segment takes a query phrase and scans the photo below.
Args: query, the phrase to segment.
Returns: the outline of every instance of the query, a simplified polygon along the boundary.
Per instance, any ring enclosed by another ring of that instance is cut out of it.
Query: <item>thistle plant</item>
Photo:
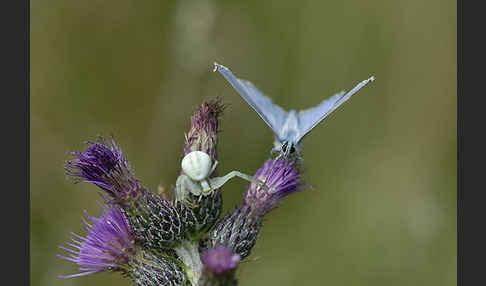
[[[60,248],[68,254],[57,256],[78,265],[79,273],[58,277],[63,278],[73,278],[103,272],[118,272],[140,286],[173,285],[211,286],[216,285],[238,285],[236,274],[239,265],[250,253],[257,240],[265,215],[275,208],[285,196],[306,188],[301,179],[301,162],[297,160],[267,159],[252,177],[236,172],[252,182],[244,193],[240,205],[221,218],[223,202],[221,191],[223,183],[203,194],[183,188],[191,188],[191,181],[173,188],[172,195],[154,193],[144,186],[137,178],[124,154],[113,138],[107,139],[100,138],[93,142],[87,142],[87,149],[81,152],[71,152],[72,158],[65,163],[66,174],[76,182],[86,182],[96,185],[104,199],[100,206],[99,218],[86,213],[83,223],[84,235],[72,233],[73,239]],[[201,157],[213,164],[218,160],[217,152],[219,121],[224,109],[220,100],[209,100],[202,103],[193,113],[182,150],[181,161],[194,152],[205,153],[203,157],[193,155],[195,169]],[[208,182],[218,181],[217,163],[208,171]],[[184,171],[182,167],[179,179]]]

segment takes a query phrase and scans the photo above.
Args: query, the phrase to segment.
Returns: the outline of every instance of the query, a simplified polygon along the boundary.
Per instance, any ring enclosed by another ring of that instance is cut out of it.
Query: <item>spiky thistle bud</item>
[[[201,258],[204,265],[204,270],[198,285],[211,286],[224,286],[237,285],[237,281],[234,274],[235,271],[241,258],[239,254],[234,254],[230,248],[219,245],[213,248],[210,248],[202,252]]]
[[[129,277],[139,286],[183,286],[187,285],[187,277],[185,272],[179,265],[180,263],[174,257],[162,256],[147,249],[141,249],[136,259],[132,260],[130,266],[132,267],[130,272],[126,274]]]
[[[134,230],[135,236],[138,243],[148,248],[152,249],[165,250],[178,244],[185,236],[188,221],[184,220],[179,214],[179,212],[172,202],[163,199],[156,194],[148,192],[138,200],[138,207],[128,208],[126,210],[127,216]]]
[[[225,107],[218,98],[211,100],[207,100],[200,105],[191,117],[191,127],[186,136],[186,142],[184,148],[184,156],[193,151],[201,151],[207,153],[213,161],[217,161],[217,136],[219,125],[219,118],[222,114]]]
[[[135,243],[135,235],[126,217],[121,209],[112,205],[108,207],[100,204],[102,210],[98,219],[85,212],[88,219],[83,219],[86,236],[81,236],[73,233],[72,243],[66,243],[71,249],[60,245],[60,248],[70,253],[69,256],[57,255],[61,258],[76,263],[79,267],[80,273],[58,277],[62,278],[73,278],[103,272],[119,272],[123,275],[129,277],[139,286],[178,285],[184,285],[187,279],[184,272],[177,264],[175,259],[161,256],[145,248],[138,247]]]
[[[194,113],[191,118],[191,127],[189,131],[186,135],[186,141],[184,147],[184,156],[193,151],[202,151],[209,155],[213,164],[217,161],[217,138],[219,118],[222,114],[224,107],[219,99],[204,101]],[[187,191],[186,200],[192,203],[188,204],[180,203],[179,208],[182,216],[192,218],[189,220],[193,222],[191,233],[202,233],[210,229],[221,215],[222,209],[222,196],[220,190],[215,190],[209,195],[201,198],[194,195]],[[208,176],[213,177],[217,175],[217,170]]]
[[[208,271],[214,275],[222,275],[235,270],[241,258],[240,255],[233,253],[230,248],[221,245],[213,248],[210,248],[202,252],[202,260],[206,271]]]
[[[220,245],[224,245],[231,248],[233,252],[240,255],[242,259],[248,256],[256,242],[260,228],[261,228],[264,215],[277,206],[278,202],[291,193],[304,189],[301,179],[301,172],[300,167],[297,162],[291,162],[283,160],[267,160],[264,164],[262,168],[258,169],[254,177],[266,183],[266,189],[255,183],[251,183],[250,187],[245,193],[243,201],[234,211],[221,219],[210,233],[209,245],[213,246]]]
[[[145,188],[135,176],[121,150],[112,138],[108,144],[101,136],[97,142],[88,142],[88,148],[83,152],[70,152],[76,158],[66,162],[66,174],[75,178],[75,182],[90,182],[101,188],[109,197],[111,201],[122,208],[126,214],[134,230],[136,240],[143,245],[149,246],[153,248],[162,249],[170,247],[178,243],[185,235],[185,223],[181,220],[177,210],[171,201],[165,200]]]

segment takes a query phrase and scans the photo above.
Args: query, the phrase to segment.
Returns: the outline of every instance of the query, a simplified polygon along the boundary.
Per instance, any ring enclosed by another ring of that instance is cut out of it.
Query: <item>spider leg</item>
[[[216,160],[213,165],[211,170],[209,174],[212,174],[215,170],[218,164],[218,161]]]
[[[175,201],[178,202],[185,200],[187,197],[188,191],[187,193],[186,182],[187,176],[182,174],[177,178],[176,182]]]
[[[226,176],[211,178],[209,179],[211,184],[212,189],[217,189],[224,185],[226,182],[236,176],[246,180],[250,182],[257,182],[260,186],[264,183],[257,179],[253,177],[238,171],[232,171],[225,175]]]

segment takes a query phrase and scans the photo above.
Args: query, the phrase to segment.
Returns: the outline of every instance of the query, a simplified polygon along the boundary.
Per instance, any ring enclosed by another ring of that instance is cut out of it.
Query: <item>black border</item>
[[[26,71],[25,90],[24,88],[25,96],[25,102],[27,117],[26,121],[27,129],[25,134],[26,138],[26,144],[25,148],[26,152],[26,160],[27,164],[26,173],[26,188],[27,190],[26,195],[27,199],[26,206],[26,217],[23,219],[26,221],[25,226],[27,237],[25,243],[25,255],[27,258],[27,264],[25,268],[28,272],[23,281],[27,285],[31,285],[30,276],[30,0],[24,0],[25,18],[24,22],[25,24],[25,37],[23,38],[25,42],[25,61],[24,66]]]
[[[457,121],[458,134],[457,143],[458,162],[457,177],[458,186],[457,197],[457,285],[486,285],[485,265],[486,247],[485,220],[486,216],[485,181],[486,141],[484,138],[486,107],[482,102],[486,97],[484,85],[485,81],[484,71],[486,62],[484,55],[486,48],[484,44],[484,10],[471,4],[482,3],[478,1],[469,1],[465,2],[458,0],[457,5],[457,73],[457,112],[458,116]]]
[[[29,47],[30,33],[30,11],[29,0],[2,2],[1,18],[3,33],[1,49],[3,60],[1,66],[3,70],[2,79],[2,110],[1,116],[2,130],[2,164],[1,213],[2,255],[3,259],[2,268],[3,277],[2,284],[9,285],[30,285],[30,193],[29,189],[30,181],[30,104],[29,100],[30,82],[29,70],[30,62],[30,51]]]

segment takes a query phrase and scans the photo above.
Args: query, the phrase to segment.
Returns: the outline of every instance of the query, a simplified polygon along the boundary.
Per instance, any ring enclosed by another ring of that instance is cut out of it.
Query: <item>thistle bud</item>
[[[186,135],[186,141],[184,147],[184,156],[194,151],[201,151],[209,155],[212,165],[217,161],[217,138],[219,119],[223,111],[224,107],[219,100],[209,100],[202,103],[191,118],[191,127],[189,131]],[[191,223],[191,233],[202,233],[210,229],[221,215],[222,209],[222,196],[220,190],[213,190],[211,194],[201,197],[195,196],[187,190],[184,194],[186,201],[191,203],[184,203],[178,204],[178,208],[182,216],[187,217]],[[216,176],[217,171],[215,170],[209,177]]]
[[[174,258],[170,258],[158,255],[146,249],[141,249],[137,259],[132,260],[130,264],[131,270],[125,274],[129,277],[139,286],[159,286],[163,285],[172,286],[182,286],[187,285],[188,280],[186,274],[180,266],[176,263]]]
[[[164,200],[159,196],[151,192],[146,192],[144,196],[140,197],[138,201],[137,207],[127,208],[125,210],[128,218],[133,228],[135,236],[137,242],[145,247],[152,249],[164,250],[172,247],[178,244],[185,236],[187,221],[182,219],[177,209],[171,201]]]
[[[223,246],[218,246],[204,250],[201,257],[204,265],[204,270],[198,285],[211,286],[223,286],[237,285],[237,281],[234,275],[236,269],[241,258],[240,255],[233,253],[230,248]]]
[[[202,260],[206,270],[215,275],[222,275],[229,272],[233,271],[237,268],[238,262],[241,260],[240,255],[233,253],[230,248],[223,246],[218,246],[205,250],[202,254]]]
[[[184,148],[184,155],[186,155],[193,151],[201,151],[207,153],[211,158],[213,162],[217,160],[217,154],[216,150],[217,142],[217,136],[219,124],[219,117],[223,114],[224,107],[219,99],[214,100],[210,100],[203,102],[195,112],[191,118],[191,127],[186,136],[186,142]]]
[[[262,225],[263,212],[257,211],[252,211],[252,209],[245,205],[241,205],[236,208],[232,212],[221,219],[210,232],[209,243],[212,247],[219,245],[223,245],[228,247],[235,253],[240,255],[242,259],[246,258],[250,253],[257,240],[259,231]]]

